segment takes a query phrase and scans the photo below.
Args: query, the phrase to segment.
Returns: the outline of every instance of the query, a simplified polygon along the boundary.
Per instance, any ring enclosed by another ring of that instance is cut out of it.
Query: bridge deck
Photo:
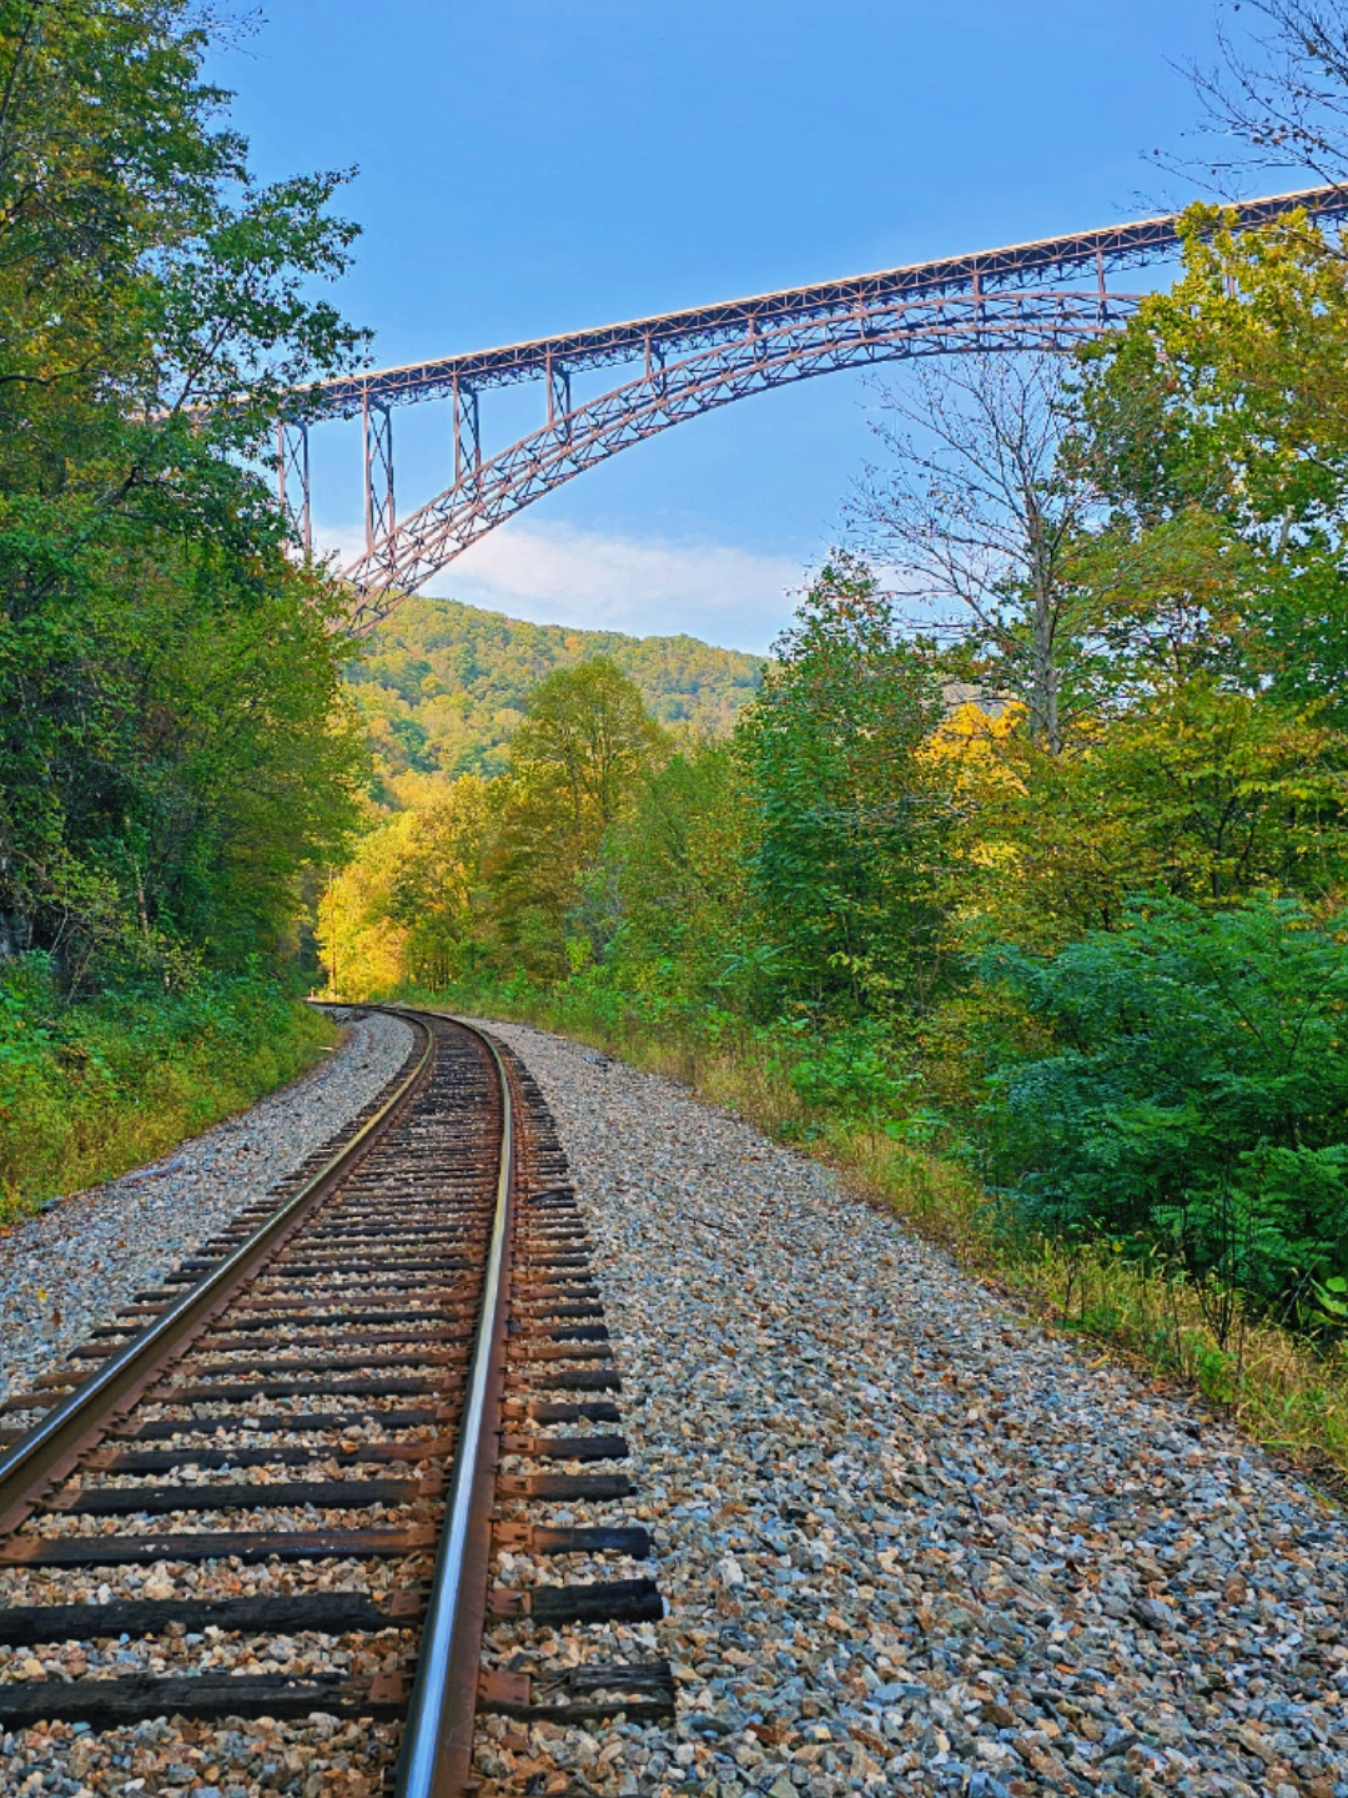
[[[1088,268],[1102,280],[1107,273],[1156,261],[1176,248],[1179,214],[1174,213],[1089,231],[934,260],[442,358],[363,373],[323,384],[312,417],[352,415],[368,401],[385,406],[444,397],[458,389],[478,390],[536,379],[563,367],[567,372],[634,361],[653,354],[663,357],[686,354],[745,335],[751,327],[769,328],[872,308],[901,299],[1002,292],[1058,279]],[[1323,186],[1240,202],[1231,208],[1238,229],[1249,229],[1303,206],[1317,220],[1348,214],[1348,187]]]

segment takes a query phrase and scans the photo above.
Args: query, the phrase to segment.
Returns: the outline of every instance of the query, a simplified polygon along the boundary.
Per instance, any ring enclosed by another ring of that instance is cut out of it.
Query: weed
[[[0,983],[0,1227],[28,1213],[53,1194],[82,1188],[148,1161],[301,1073],[338,1037],[331,1022],[260,977],[198,982],[185,992],[123,993],[80,1005],[65,1005],[37,958],[24,958],[29,965],[11,964]]]

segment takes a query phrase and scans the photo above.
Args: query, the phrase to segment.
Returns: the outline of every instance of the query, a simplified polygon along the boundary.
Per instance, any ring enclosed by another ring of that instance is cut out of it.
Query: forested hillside
[[[506,745],[523,718],[529,693],[544,675],[597,655],[606,656],[635,681],[653,717],[697,735],[725,736],[760,682],[763,659],[708,645],[688,636],[636,638],[620,634],[531,624],[448,600],[423,598],[405,602],[373,635],[360,659],[351,665],[348,676],[384,777],[414,772],[499,774],[507,765]]]

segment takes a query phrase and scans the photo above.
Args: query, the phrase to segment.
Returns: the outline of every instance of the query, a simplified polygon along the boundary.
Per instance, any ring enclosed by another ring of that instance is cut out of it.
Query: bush
[[[1348,986],[1347,918],[1319,924],[1295,902],[1261,897],[1214,914],[1177,900],[1133,904],[1117,932],[1095,931],[1045,962],[1005,948],[987,958],[984,976],[1005,983],[1051,1031],[1053,1052],[997,1068],[983,1116],[993,1176],[1024,1221],[1057,1235],[1102,1236],[1164,1248],[1191,1279],[1234,1287],[1268,1305],[1291,1309],[1310,1295],[1312,1283],[1348,1270],[1348,1067],[1344,1033]]]
[[[790,1087],[810,1110],[865,1127],[873,1137],[905,1109],[903,1100],[915,1077],[896,1068],[894,1042],[885,1026],[871,1019],[833,1033],[824,1033],[806,1020],[787,1025],[781,1033],[788,1047],[786,1073]]]
[[[75,1005],[66,1002],[46,956],[32,954],[0,965],[0,1225],[51,1195],[115,1175],[240,1108],[302,1071],[335,1036],[328,1019],[290,998],[275,980],[257,976],[196,976],[177,991],[131,985]]]

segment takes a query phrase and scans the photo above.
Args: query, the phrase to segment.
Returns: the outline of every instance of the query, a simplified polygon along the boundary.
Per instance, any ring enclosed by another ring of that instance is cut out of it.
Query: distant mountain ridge
[[[368,641],[365,655],[348,669],[348,682],[373,737],[379,771],[385,781],[409,774],[453,776],[470,771],[492,776],[506,767],[505,744],[520,721],[529,690],[549,672],[601,654],[610,658],[638,684],[652,713],[670,726],[684,725],[697,735],[725,735],[762,680],[765,659],[707,644],[690,636],[646,637],[529,623],[446,599],[417,598],[404,601]]]

